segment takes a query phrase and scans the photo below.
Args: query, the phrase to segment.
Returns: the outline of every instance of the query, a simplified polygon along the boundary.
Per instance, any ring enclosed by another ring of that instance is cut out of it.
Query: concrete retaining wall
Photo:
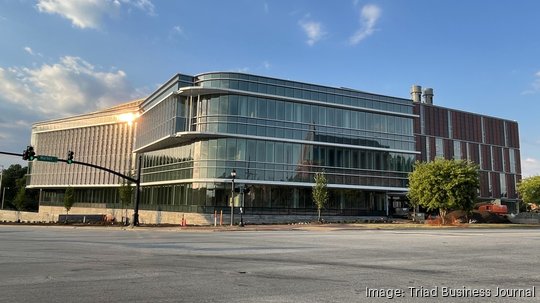
[[[183,218],[188,225],[214,225],[214,214],[208,214],[139,210],[139,222],[142,224],[174,224],[181,225]],[[19,219],[23,222],[45,222],[49,223],[58,222],[58,218],[60,214],[66,214],[65,208],[56,206],[40,206],[38,213],[0,210],[0,222],[15,222]],[[312,222],[317,220],[317,216],[276,215],[245,215],[243,218],[245,224],[264,224],[287,223]],[[132,208],[128,210],[101,208],[89,208],[73,207],[68,214],[85,215],[105,215],[109,218],[121,223],[126,216],[131,221],[133,214]],[[327,222],[350,222],[357,221],[362,222],[385,221],[387,217],[362,217],[340,216],[322,216]],[[221,220],[224,225],[230,225],[230,218],[229,214],[223,214]],[[235,224],[238,224],[240,220],[239,214],[235,214]],[[219,213],[216,221],[219,226],[220,220]]]

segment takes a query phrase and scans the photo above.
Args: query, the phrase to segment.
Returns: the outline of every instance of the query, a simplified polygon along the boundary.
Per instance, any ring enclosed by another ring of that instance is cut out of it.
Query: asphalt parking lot
[[[538,302],[540,297],[540,277],[538,253],[540,249],[540,229],[424,229],[371,230],[353,228],[297,230],[257,230],[206,232],[143,228],[139,229],[18,226],[2,225],[0,231],[0,302],[250,302]]]

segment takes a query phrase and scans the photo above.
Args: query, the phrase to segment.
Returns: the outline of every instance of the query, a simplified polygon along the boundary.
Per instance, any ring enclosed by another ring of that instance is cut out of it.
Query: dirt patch
[[[473,210],[467,217],[467,212],[460,210],[456,210],[458,211],[453,211],[448,214],[446,218],[448,222],[457,223],[465,223],[469,222],[476,223],[510,223],[510,221],[505,217],[487,211],[483,211]]]

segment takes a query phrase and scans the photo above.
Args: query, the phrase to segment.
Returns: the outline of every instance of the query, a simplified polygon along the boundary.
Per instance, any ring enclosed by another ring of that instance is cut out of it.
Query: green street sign
[[[37,158],[38,161],[53,162],[57,162],[58,160],[58,158],[54,156],[40,155],[38,155]]]

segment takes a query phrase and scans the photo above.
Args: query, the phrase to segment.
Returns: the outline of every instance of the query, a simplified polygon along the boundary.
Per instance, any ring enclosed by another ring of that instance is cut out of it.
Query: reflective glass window
[[[285,120],[285,105],[283,101],[275,101],[276,103],[276,119],[279,120]]]
[[[285,102],[285,120],[288,121],[293,121],[294,112],[293,105],[293,104],[289,102]]]
[[[304,104],[302,106],[302,121],[305,123],[311,123],[311,112],[310,105]]]
[[[261,118],[266,118],[267,116],[266,100],[261,98],[257,98],[257,116]]]
[[[317,125],[319,124],[319,115],[318,111],[319,107],[315,105],[312,105],[311,108],[311,118],[313,123]]]
[[[239,81],[239,89],[242,90],[247,91],[248,89],[248,83],[245,81]]]
[[[327,108],[326,111],[326,124],[330,126],[336,126],[335,120],[335,109],[333,108]]]
[[[248,100],[246,96],[239,96],[238,99],[238,104],[239,114],[242,116],[247,116],[248,114]]]
[[[256,156],[257,162],[265,162],[266,158],[266,151],[265,142],[263,141],[257,141],[257,154]]]
[[[248,97],[248,117],[256,117],[257,113],[257,99],[253,97]]]
[[[257,141],[253,140],[247,140],[246,159],[246,161],[250,161],[248,162],[254,161],[258,158],[256,158],[257,148]]]
[[[284,163],[284,144],[280,142],[276,142],[275,145],[275,162],[278,163]]]
[[[267,113],[268,113],[267,117],[270,119],[276,119],[276,102],[273,100],[268,100],[268,99],[266,100],[267,106]]]
[[[266,162],[271,163],[275,162],[274,161],[274,142],[268,141],[266,143]]]
[[[208,159],[216,159],[217,155],[217,141],[215,140],[209,140],[208,143]]]
[[[238,115],[239,111],[238,104],[238,96],[236,95],[230,95],[229,98],[229,109],[228,113],[231,115]]]
[[[229,138],[224,140],[228,141],[227,142],[227,160],[235,160],[236,156],[236,142],[237,140],[233,138]]]
[[[326,125],[326,108],[324,107],[319,107],[319,121],[320,125]]]
[[[302,104],[296,103],[294,105],[294,115],[295,119],[294,121],[298,122],[302,122]]]

